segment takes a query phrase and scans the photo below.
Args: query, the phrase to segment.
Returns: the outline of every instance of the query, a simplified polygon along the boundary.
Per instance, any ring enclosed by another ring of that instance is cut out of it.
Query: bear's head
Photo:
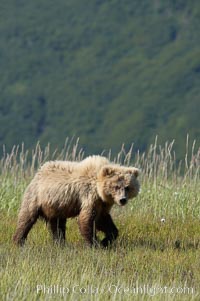
[[[111,164],[110,165],[106,165],[102,167],[98,174],[97,179],[97,190],[99,195],[103,201],[111,205],[115,203],[120,206],[124,206],[128,201],[130,199],[137,196],[138,192],[139,192],[140,186],[137,178],[139,174],[139,169],[132,167],[127,167]]]

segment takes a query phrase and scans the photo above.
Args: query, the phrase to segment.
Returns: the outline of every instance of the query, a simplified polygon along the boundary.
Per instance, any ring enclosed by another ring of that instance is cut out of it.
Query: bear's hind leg
[[[18,220],[17,228],[15,234],[13,238],[13,241],[18,245],[23,245],[26,239],[29,232],[39,216],[39,211],[40,210],[36,209],[32,212],[29,212],[28,208],[24,209],[24,206],[20,211],[19,215]]]
[[[65,241],[66,223],[66,218],[54,218],[50,220],[49,221],[50,229],[52,233],[53,239],[56,242],[60,243],[64,243]]]
[[[110,215],[111,214],[105,213],[107,214],[102,214],[99,218],[96,224],[97,230],[104,232],[106,236],[105,237],[101,242],[102,246],[104,247],[108,247],[112,242],[113,241],[118,237],[118,230],[113,221]]]

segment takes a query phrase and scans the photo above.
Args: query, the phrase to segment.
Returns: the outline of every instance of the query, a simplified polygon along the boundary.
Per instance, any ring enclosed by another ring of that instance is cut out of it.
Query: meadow
[[[62,151],[52,152],[49,145],[43,150],[38,143],[33,151],[26,151],[23,146],[13,148],[12,152],[7,154],[5,149],[0,164],[0,284],[0,300],[136,300],[200,300],[200,180],[199,176],[200,158],[200,149],[193,143],[191,149],[187,140],[185,151],[185,158],[178,163],[173,148],[173,143],[166,142],[163,147],[159,146],[156,140],[145,153],[136,152],[132,147],[126,152],[124,145],[115,159],[110,151],[107,155],[111,159],[126,165],[133,165],[141,169],[140,181],[141,185],[141,191],[138,197],[131,201],[124,208],[114,207],[112,211],[113,218],[120,232],[119,238],[108,250],[87,247],[80,236],[76,219],[67,220],[67,242],[64,247],[53,244],[45,224],[41,221],[37,222],[28,237],[26,245],[22,248],[16,247],[11,240],[16,227],[17,215],[23,193],[38,167],[49,159],[80,160],[84,157],[83,151],[79,148],[78,141],[73,144],[67,141]]]

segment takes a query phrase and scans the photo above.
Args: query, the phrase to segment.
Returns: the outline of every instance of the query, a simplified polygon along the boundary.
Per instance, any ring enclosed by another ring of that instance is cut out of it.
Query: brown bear
[[[78,216],[78,221],[80,232],[88,244],[92,246],[97,244],[96,231],[101,231],[105,233],[105,237],[100,244],[106,248],[118,235],[118,230],[113,222],[110,213],[111,208],[115,202],[118,206],[124,206],[128,200],[136,196],[139,191],[139,183],[137,179],[139,170],[133,167],[127,167],[112,163],[104,157],[100,156],[91,156],[79,162],[61,161],[51,161],[44,164],[39,170],[25,191],[18,219],[17,229],[13,239],[16,244],[23,245],[24,242],[30,230],[38,217],[43,217],[49,225],[54,241],[64,242],[65,238],[66,222],[67,218]]]

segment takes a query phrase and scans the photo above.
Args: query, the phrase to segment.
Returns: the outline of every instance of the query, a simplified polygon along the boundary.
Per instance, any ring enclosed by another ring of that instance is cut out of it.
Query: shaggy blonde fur
[[[66,219],[72,217],[79,216],[79,225],[80,231],[87,242],[91,245],[96,242],[96,230],[103,231],[106,236],[102,242],[102,246],[106,246],[118,236],[118,231],[112,220],[109,212],[114,203],[122,206],[126,203],[128,199],[135,197],[138,193],[139,189],[139,184],[137,179],[138,173],[138,169],[131,167],[125,167],[110,162],[107,158],[100,156],[91,156],[80,162],[60,161],[51,161],[44,164],[37,173],[25,191],[18,219],[17,229],[13,240],[18,244],[22,245],[28,234],[31,228],[39,216],[43,217],[49,224],[54,240],[65,241],[65,231]]]

